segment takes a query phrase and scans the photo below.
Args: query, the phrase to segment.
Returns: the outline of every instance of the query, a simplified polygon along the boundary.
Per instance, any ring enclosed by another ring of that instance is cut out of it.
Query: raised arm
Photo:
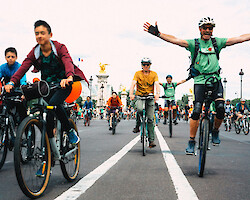
[[[178,45],[182,47],[186,47],[187,49],[188,45],[188,42],[185,40],[176,38],[175,36],[170,35],[159,32],[157,24],[157,23],[156,21],[155,26],[153,26],[147,22],[145,22],[143,28],[144,26],[144,31],[145,31],[162,39],[173,44],[174,44]]]
[[[177,83],[177,86],[186,82],[188,80],[185,79],[183,80],[181,80],[181,81]]]
[[[250,34],[245,34],[237,37],[229,38],[228,39],[226,43],[226,46],[229,46],[240,43],[247,41],[249,41],[250,39]]]

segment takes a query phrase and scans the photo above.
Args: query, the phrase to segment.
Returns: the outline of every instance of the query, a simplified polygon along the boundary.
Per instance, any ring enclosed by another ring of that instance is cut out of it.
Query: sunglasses
[[[142,63],[143,66],[150,66],[150,64],[148,63]]]
[[[14,56],[7,56],[7,58],[11,58],[10,57],[14,59],[16,57]]]
[[[207,30],[205,29],[213,30],[213,27],[211,26],[203,26],[202,29]]]

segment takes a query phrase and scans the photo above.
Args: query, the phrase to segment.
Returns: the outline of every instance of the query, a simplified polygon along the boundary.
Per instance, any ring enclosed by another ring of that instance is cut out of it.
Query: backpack
[[[198,52],[200,48],[200,44],[198,39],[196,37],[195,42],[195,49],[194,56],[192,60],[192,62],[190,66],[187,71],[189,70],[189,74],[187,80],[188,80],[197,76],[201,74],[205,75],[216,74],[220,74],[220,68],[217,72],[207,73],[202,73],[198,70],[194,68],[196,57],[197,59]],[[217,58],[219,61],[219,51],[217,43],[215,38],[211,38],[213,47],[214,47]]]
[[[164,90],[167,90],[167,82],[164,88]],[[174,89],[175,91],[175,86],[172,82],[172,86]]]

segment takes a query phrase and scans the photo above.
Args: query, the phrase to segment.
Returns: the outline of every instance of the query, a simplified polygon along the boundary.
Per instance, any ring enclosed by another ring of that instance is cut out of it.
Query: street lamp
[[[243,70],[241,68],[241,72],[240,70],[239,74],[241,78],[241,87],[240,94],[240,98],[242,98],[242,78],[244,74]]]
[[[104,104],[103,93],[104,85],[102,84],[100,88],[102,93],[102,98],[101,105],[103,108]]]
[[[90,93],[90,97],[91,99],[92,88],[92,84],[93,80],[92,75],[89,80]]]
[[[224,85],[224,96],[226,99],[226,85],[227,81],[225,77],[223,81]]]

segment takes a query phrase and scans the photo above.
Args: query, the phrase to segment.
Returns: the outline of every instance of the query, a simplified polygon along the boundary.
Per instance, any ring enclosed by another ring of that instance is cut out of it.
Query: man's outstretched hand
[[[158,29],[157,23],[156,21],[155,26],[153,26],[147,22],[145,22],[143,28],[144,26],[144,31],[148,32],[149,33],[158,37],[160,36],[160,33]]]

